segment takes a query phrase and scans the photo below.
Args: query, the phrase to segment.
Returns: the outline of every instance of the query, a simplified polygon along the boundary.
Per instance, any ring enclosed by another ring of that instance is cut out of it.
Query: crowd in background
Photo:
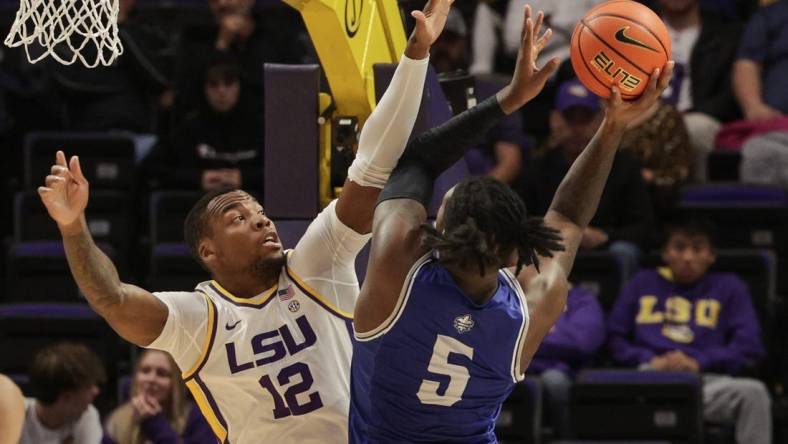
[[[582,249],[614,252],[631,278],[606,320],[597,300],[584,289],[572,288],[566,312],[540,350],[530,372],[542,376],[551,425],[559,437],[567,430],[568,385],[574,374],[604,348],[615,364],[649,370],[679,370],[718,374],[703,381],[707,420],[736,424],[738,442],[761,443],[769,416],[769,393],[758,380],[739,377],[764,357],[759,324],[745,285],[736,276],[707,272],[714,260],[714,235],[702,222],[675,223],[670,219],[684,185],[709,181],[707,159],[714,150],[741,151],[738,175],[742,182],[788,187],[788,4],[788,0],[653,0],[644,2],[660,14],[670,34],[676,67],[674,78],[662,102],[632,126],[623,140],[595,217],[583,236]],[[263,194],[263,63],[319,63],[299,14],[278,1],[208,0],[192,18],[172,27],[144,17],[153,4],[120,0],[119,31],[126,52],[113,66],[93,69],[47,62],[29,65],[22,50],[4,50],[0,63],[0,136],[6,165],[21,165],[25,135],[35,130],[115,131],[132,136],[138,160],[138,189],[142,194],[159,189],[210,190],[231,185]],[[543,215],[564,175],[596,131],[604,114],[604,104],[577,80],[568,61],[570,36],[578,20],[600,0],[490,0],[457,2],[442,36],[433,48],[431,63],[442,80],[472,73],[476,101],[489,97],[512,71],[521,33],[523,4],[544,11],[554,36],[538,63],[560,56],[563,65],[539,97],[491,131],[485,142],[465,155],[471,173],[493,176],[518,190],[531,213]],[[69,435],[77,442],[119,443],[210,442],[210,429],[186,396],[171,357],[151,350],[138,359],[123,403],[101,421],[91,404],[104,377],[100,364],[85,347],[66,343],[41,352],[29,373],[36,394],[25,401],[26,419],[22,442],[53,442]],[[21,189],[21,168],[8,170],[2,194],[4,236],[10,233],[12,195]],[[668,268],[635,273],[642,253],[660,247]],[[424,1],[400,1],[403,10],[419,8]],[[756,412],[743,418],[742,409]]]

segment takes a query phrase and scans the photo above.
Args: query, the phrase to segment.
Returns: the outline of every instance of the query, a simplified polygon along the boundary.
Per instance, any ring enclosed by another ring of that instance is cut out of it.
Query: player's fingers
[[[65,155],[63,151],[59,149],[56,153],[55,163],[60,166],[67,167],[67,164]]]
[[[661,72],[662,72],[661,68],[655,68],[650,77],[648,85],[644,94],[643,95],[644,98],[649,101],[653,100],[659,96],[660,92],[658,89],[658,84],[660,77]]]
[[[426,18],[425,14],[421,11],[417,10],[415,10],[411,12],[411,16],[417,21],[417,26],[421,24],[423,25],[426,19]]]
[[[543,25],[544,16],[544,12],[540,10],[540,11],[537,12],[534,26],[533,31],[536,36],[540,35],[541,29],[542,23]]]
[[[611,94],[608,100],[608,104],[614,108],[621,106],[623,102],[620,92],[619,88],[614,85],[611,88]]]
[[[43,186],[39,186],[37,190],[38,193],[42,200],[46,203],[53,197],[53,189],[48,187]]]
[[[526,24],[528,20],[531,16],[531,9],[530,5],[526,5],[524,9],[523,24],[520,37],[521,39],[521,43],[525,41],[525,37],[527,30]]]
[[[56,187],[61,184],[65,184],[66,180],[64,177],[60,176],[52,175],[48,175],[45,179],[45,183],[46,187],[52,188]]]
[[[50,174],[53,175],[61,175],[65,174],[68,170],[66,167],[59,165],[52,165],[50,170]]]
[[[74,179],[82,183],[87,182],[82,172],[81,167],[78,156],[72,156],[70,160],[70,171]]]
[[[525,27],[526,27],[524,40],[522,44],[521,50],[523,54],[523,62],[526,63],[526,66],[532,67],[533,65],[534,58],[532,49],[534,41],[533,36],[533,22],[529,17],[526,21]]]
[[[547,28],[542,35],[538,40],[537,45],[537,49],[538,51],[542,51],[546,46],[550,39],[552,35],[552,28]]]
[[[661,91],[668,87],[672,77],[675,63],[672,60],[667,63],[662,72],[659,78],[658,83],[658,87]]]
[[[560,65],[560,59],[556,57],[557,58],[553,58],[544,65],[535,76],[535,81],[540,84],[546,83],[546,82],[558,68]]]

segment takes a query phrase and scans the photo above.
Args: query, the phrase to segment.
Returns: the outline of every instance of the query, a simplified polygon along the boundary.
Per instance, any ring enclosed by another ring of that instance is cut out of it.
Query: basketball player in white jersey
[[[137,345],[167,351],[174,357],[192,394],[221,443],[347,443],[352,316],[359,289],[354,267],[355,257],[369,239],[374,204],[405,146],[419,109],[430,46],[442,31],[452,0],[430,0],[422,11],[412,12],[417,23],[390,86],[363,128],[356,157],[348,172],[349,179],[340,198],[330,203],[315,219],[293,251],[283,252],[275,227],[259,203],[244,191],[217,192],[204,196],[189,213],[185,225],[186,239],[201,264],[211,272],[213,280],[199,284],[193,292],[151,293],[121,281],[113,264],[95,245],[87,229],[83,212],[88,202],[88,186],[76,157],[68,160],[60,150],[39,194],[60,229],[72,274],[94,310],[106,320],[121,337]]]

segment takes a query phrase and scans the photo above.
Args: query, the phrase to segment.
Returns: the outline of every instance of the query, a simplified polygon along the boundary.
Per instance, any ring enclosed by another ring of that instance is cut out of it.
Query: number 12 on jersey
[[[468,369],[461,365],[448,363],[449,354],[454,353],[462,355],[472,360],[474,350],[456,339],[443,335],[438,335],[433,349],[433,353],[427,369],[430,373],[448,376],[449,382],[444,394],[438,394],[440,382],[427,379],[423,380],[417,395],[422,404],[445,406],[452,406],[461,400],[470,377]]]
[[[297,396],[308,391],[311,387],[314,381],[307,363],[298,362],[284,368],[278,373],[277,377],[278,387],[286,386],[294,376],[299,375],[301,381],[289,387],[284,393],[284,398],[279,392],[269,375],[264,375],[259,381],[260,385],[270,392],[274,403],[273,415],[275,419],[280,419],[291,415],[296,416],[303,415],[323,407],[322,401],[318,392],[313,392],[308,395],[308,401],[300,403]]]

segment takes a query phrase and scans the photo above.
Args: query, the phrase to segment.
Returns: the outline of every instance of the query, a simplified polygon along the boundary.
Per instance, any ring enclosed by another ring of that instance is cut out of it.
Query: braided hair
[[[533,264],[539,270],[538,256],[552,257],[554,252],[565,250],[559,232],[545,224],[542,218],[528,218],[524,201],[507,185],[490,177],[472,177],[463,181],[455,187],[453,194],[444,205],[443,233],[426,224],[422,225],[425,246],[439,251],[442,263],[456,263],[463,267],[478,265],[481,277],[490,266],[500,267],[504,260],[514,251],[518,251],[517,275],[523,267]]]

